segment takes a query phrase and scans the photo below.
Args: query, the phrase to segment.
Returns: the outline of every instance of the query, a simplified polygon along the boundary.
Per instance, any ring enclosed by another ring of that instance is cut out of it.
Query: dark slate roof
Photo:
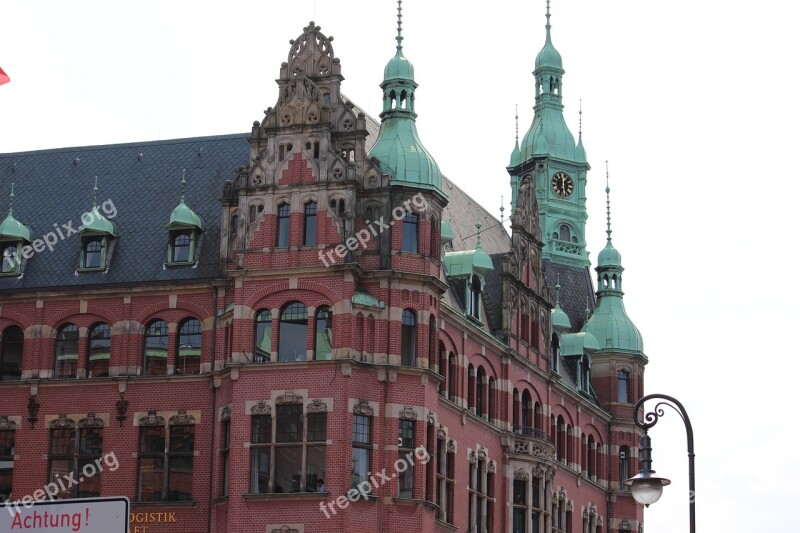
[[[454,235],[452,246],[454,251],[472,250],[476,248],[477,236],[476,222],[481,222],[481,241],[483,249],[489,254],[506,253],[511,249],[511,238],[498,220],[465,192],[447,178],[443,176],[443,188],[448,197],[448,203],[443,212],[442,218],[451,222]]]
[[[105,201],[110,200],[107,211],[113,214],[112,205],[118,213],[111,220],[116,226],[117,238],[113,244],[108,272],[76,274],[80,250],[80,238],[76,233],[56,243],[52,249],[37,253],[25,264],[23,276],[16,278],[0,278],[0,290],[20,290],[59,286],[88,286],[100,284],[131,283],[206,279],[219,277],[219,242],[222,191],[225,180],[234,180],[236,168],[247,163],[249,155],[248,133],[217,136],[0,154],[1,191],[7,195],[12,180],[15,184],[14,216],[31,227],[33,240],[63,224],[80,225],[81,214],[91,209],[94,176],[99,176],[98,208]],[[164,268],[168,242],[167,224],[172,210],[179,204],[181,171],[184,167],[187,179],[186,202],[203,220],[205,230],[199,243],[199,261],[196,267]]]
[[[559,298],[561,307],[567,313],[572,327],[570,332],[577,332],[582,328],[586,318],[587,299],[590,310],[594,309],[595,298],[591,275],[588,268],[563,265],[544,259],[543,266],[546,282],[551,291],[552,296],[555,301],[555,285],[559,282],[561,287]]]

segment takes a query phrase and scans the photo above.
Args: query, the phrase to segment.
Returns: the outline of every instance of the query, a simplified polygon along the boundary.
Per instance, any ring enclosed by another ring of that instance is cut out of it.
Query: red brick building
[[[631,421],[633,403],[642,395],[645,359],[639,334],[622,307],[621,260],[610,239],[598,260],[596,295],[585,251],[585,152],[560,119],[561,58],[551,44],[548,12],[547,38],[533,74],[540,88],[534,122],[509,164],[514,202],[510,231],[443,175],[421,142],[414,121],[415,79],[398,34],[398,52],[385,68],[380,123],[340,94],[341,67],[327,38],[313,22],[292,43],[287,62],[280,66],[279,100],[247,134],[0,155],[0,173],[16,183],[12,208],[0,228],[4,256],[0,287],[0,498],[15,501],[45,489],[61,497],[128,496],[132,532],[377,532],[381,531],[620,532],[641,530],[642,512],[619,482],[636,472],[639,436]]]

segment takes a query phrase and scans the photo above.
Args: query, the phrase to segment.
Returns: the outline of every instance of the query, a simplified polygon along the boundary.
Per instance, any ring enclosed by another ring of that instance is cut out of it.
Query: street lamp
[[[690,533],[695,533],[695,483],[693,430],[687,412],[681,403],[673,397],[661,394],[651,394],[642,398],[634,405],[633,418],[635,424],[644,430],[644,434],[641,439],[640,453],[641,468],[637,475],[625,481],[624,485],[630,487],[634,499],[647,507],[659,499],[663,490],[663,486],[670,484],[670,480],[656,476],[652,467],[651,440],[647,432],[649,428],[653,427],[664,413],[663,406],[668,406],[675,410],[683,420],[686,429],[689,466],[689,484],[690,494],[689,505]],[[667,401],[658,402],[653,411],[644,414],[644,420],[640,421],[638,415],[640,409],[645,402],[653,398]]]

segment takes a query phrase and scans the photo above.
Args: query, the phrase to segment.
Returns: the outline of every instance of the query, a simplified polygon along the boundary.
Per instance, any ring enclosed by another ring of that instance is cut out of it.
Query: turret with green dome
[[[596,307],[586,325],[586,330],[592,333],[598,341],[600,348],[599,352],[630,353],[636,355],[644,355],[642,337],[638,329],[626,313],[623,301],[622,280],[623,267],[621,261],[621,255],[612,244],[611,234],[610,201],[610,189],[607,184],[606,190],[607,198],[607,244],[599,255],[596,269],[598,286]]]
[[[381,114],[381,130],[369,156],[379,159],[382,171],[392,177],[391,185],[409,185],[414,187],[435,190],[445,196],[442,187],[442,175],[437,163],[421,143],[416,129],[414,108],[416,83],[414,79],[414,67],[403,55],[402,42],[402,1],[398,0],[398,28],[396,54],[388,63],[384,70],[384,79],[381,85],[383,92],[383,110]]]

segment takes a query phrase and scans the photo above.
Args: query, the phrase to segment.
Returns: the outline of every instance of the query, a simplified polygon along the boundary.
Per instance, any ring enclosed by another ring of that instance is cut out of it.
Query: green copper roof
[[[605,247],[601,251],[598,256],[598,266],[621,266],[621,255],[614,247],[609,239]]]
[[[171,230],[175,229],[194,228],[202,230],[203,228],[203,224],[202,220],[189,206],[185,204],[183,197],[178,205],[172,212],[169,222],[166,227]]]
[[[595,337],[590,332],[582,331],[577,333],[568,333],[560,335],[560,351],[563,356],[567,356],[582,355],[586,352],[592,353],[599,349],[598,343]]]
[[[426,186],[442,192],[442,175],[437,163],[420,141],[413,118],[401,116],[384,118],[378,138],[369,155],[377,158],[380,162],[382,171],[393,176],[392,185],[407,184]]]
[[[104,234],[112,237],[116,236],[115,224],[102,215],[95,204],[90,213],[91,217],[89,223],[85,223],[80,230],[81,235],[94,234]]]
[[[521,153],[518,142],[516,142],[511,154],[509,163],[508,167],[514,167],[518,165],[521,161]]]
[[[5,240],[22,240],[27,242],[31,242],[31,230],[25,225],[15,219],[10,208],[6,219],[0,224],[0,239]]]
[[[474,273],[484,275],[494,269],[491,257],[483,250],[482,246],[478,245],[475,250],[451,252],[445,254],[444,263],[447,270],[447,275],[451,277],[470,276]]]
[[[628,352],[643,354],[643,342],[642,337],[638,329],[627,315],[624,307],[621,290],[619,294],[602,294],[593,313],[585,329],[596,337],[601,351]]]
[[[359,305],[370,307],[381,308],[381,309],[385,307],[385,303],[379,300],[372,295],[364,292],[356,291],[351,298],[351,302],[354,304]]]
[[[551,310],[551,321],[553,328],[559,331],[563,331],[567,330],[571,327],[571,323],[568,316],[558,304],[557,304],[555,308]]]
[[[533,122],[523,139],[521,146],[521,152],[522,160],[527,160],[536,155],[546,155],[576,162],[576,146],[574,138],[566,124],[559,104],[557,109],[551,106],[542,106],[535,115]]]
[[[405,58],[402,52],[402,47],[398,45],[396,54],[387,64],[384,70],[384,80],[414,80],[414,68],[411,62]]]
[[[579,138],[578,143],[575,149],[575,161],[582,163],[587,163],[587,158],[585,149],[582,142],[582,135],[579,134]]]
[[[546,27],[546,41],[544,46],[538,54],[535,61],[535,70],[549,68],[563,71],[563,67],[561,55],[552,44],[550,31],[551,27],[550,23],[549,0],[548,0],[546,16],[547,20]]]
[[[441,224],[441,242],[444,244],[453,241],[455,236],[450,222],[444,219]]]
[[[401,3],[398,1],[398,20],[397,51],[384,70],[384,79],[381,85],[384,95],[384,106],[381,115],[381,128],[377,139],[368,156],[379,159],[382,172],[393,176],[390,185],[409,185],[417,187],[436,190],[443,196],[441,172],[435,160],[422,144],[416,129],[414,108],[416,83],[413,76],[413,66],[402,54],[402,32]]]

